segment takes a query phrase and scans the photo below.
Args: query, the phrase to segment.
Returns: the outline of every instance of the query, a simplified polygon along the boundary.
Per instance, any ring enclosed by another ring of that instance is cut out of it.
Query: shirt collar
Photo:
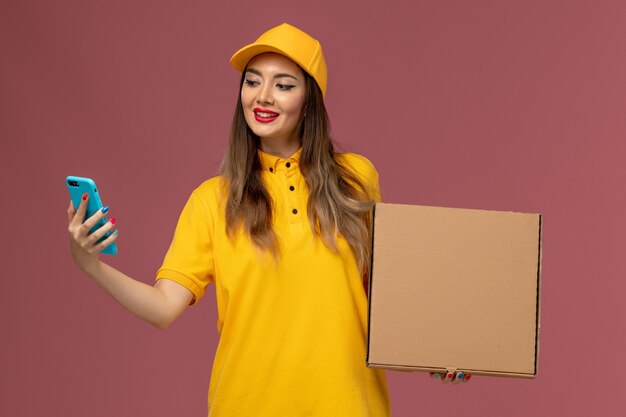
[[[260,163],[263,170],[275,173],[279,170],[293,168],[298,165],[298,164],[302,150],[302,145],[291,157],[287,158],[283,158],[279,156],[273,155],[263,151],[259,148],[257,148],[257,151],[259,158]],[[290,163],[290,167],[286,167],[286,163]]]

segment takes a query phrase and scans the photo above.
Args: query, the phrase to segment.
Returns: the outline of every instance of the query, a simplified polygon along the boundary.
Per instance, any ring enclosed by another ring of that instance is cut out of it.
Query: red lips
[[[254,108],[255,119],[260,122],[263,123],[268,123],[274,121],[279,115],[279,114],[270,110],[261,108]],[[264,115],[260,115],[259,113],[264,113]]]

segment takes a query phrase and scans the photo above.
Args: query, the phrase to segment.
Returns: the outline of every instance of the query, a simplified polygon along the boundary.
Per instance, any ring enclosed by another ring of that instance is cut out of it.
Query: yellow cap
[[[295,62],[314,78],[321,90],[323,95],[325,96],[327,84],[327,69],[320,42],[301,30],[286,23],[280,25],[270,29],[261,35],[255,42],[244,47],[239,50],[231,57],[230,62],[233,67],[240,72],[244,69],[250,59],[259,54],[266,52],[274,52],[287,56]]]

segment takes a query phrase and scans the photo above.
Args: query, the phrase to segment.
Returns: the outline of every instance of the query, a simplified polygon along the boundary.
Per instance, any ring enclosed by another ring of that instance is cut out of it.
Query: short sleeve
[[[369,183],[371,185],[374,198],[374,200],[378,203],[382,202],[382,200],[379,182],[379,176],[377,171],[372,163],[368,159],[370,170],[368,177]]]
[[[212,232],[213,228],[209,211],[195,189],[190,196],[181,213],[175,231],[174,236],[163,262],[156,275],[155,282],[159,279],[166,278],[181,284],[192,292],[194,296],[189,305],[195,304],[203,295],[208,284],[214,281],[215,271]]]
[[[369,159],[362,155],[354,153],[343,154],[350,157],[347,160],[350,165],[365,182],[375,202],[380,203],[382,200],[378,173],[374,165]]]

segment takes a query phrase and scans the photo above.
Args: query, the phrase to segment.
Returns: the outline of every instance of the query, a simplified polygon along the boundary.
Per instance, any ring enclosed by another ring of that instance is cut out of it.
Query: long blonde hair
[[[306,82],[306,114],[299,126],[302,149],[299,161],[300,170],[309,188],[309,194],[307,207],[309,223],[314,236],[319,237],[332,252],[338,252],[335,233],[341,233],[352,249],[366,289],[371,251],[370,232],[374,199],[369,187],[349,168],[341,164],[335,152],[330,132],[328,116],[321,91],[312,77],[303,70]],[[272,200],[262,181],[258,153],[260,138],[252,132],[245,119],[240,94],[232,121],[229,142],[218,172],[228,184],[228,195],[225,209],[226,231],[230,238],[241,225],[257,249],[268,251],[276,261],[282,256],[277,235],[271,226],[273,213]],[[240,93],[245,78],[245,68],[240,83]]]

